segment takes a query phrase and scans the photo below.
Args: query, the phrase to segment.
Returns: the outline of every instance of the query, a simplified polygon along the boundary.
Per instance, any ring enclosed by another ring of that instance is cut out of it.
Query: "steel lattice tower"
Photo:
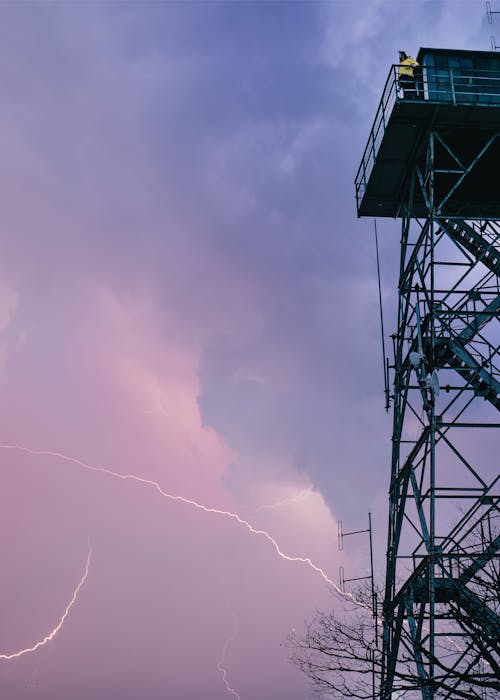
[[[400,697],[445,698],[491,698],[500,696],[500,579],[499,573],[500,521],[499,435],[500,375],[500,55],[494,53],[420,49],[412,91],[398,86],[398,66],[392,66],[356,180],[358,216],[388,216],[401,218],[401,240],[397,329],[394,335],[392,453],[380,690],[382,700]]]

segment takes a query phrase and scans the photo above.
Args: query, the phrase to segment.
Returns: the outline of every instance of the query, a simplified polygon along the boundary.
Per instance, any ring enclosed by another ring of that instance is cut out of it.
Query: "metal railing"
[[[358,209],[362,199],[393,109],[395,102],[418,102],[459,105],[500,106],[500,71],[479,70],[460,68],[440,68],[425,66],[414,67],[414,76],[398,75],[400,66],[394,63],[390,69],[374,121],[355,180],[356,194]]]

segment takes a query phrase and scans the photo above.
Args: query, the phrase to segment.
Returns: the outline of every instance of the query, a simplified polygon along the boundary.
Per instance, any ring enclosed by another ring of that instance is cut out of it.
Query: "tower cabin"
[[[500,53],[492,52],[421,48],[417,56],[419,66],[415,68],[413,81],[402,81],[397,63],[391,67],[355,181],[358,216],[423,218],[429,216],[464,219],[500,219]],[[433,196],[426,197],[426,188]],[[427,181],[430,177],[432,181],[430,188]]]

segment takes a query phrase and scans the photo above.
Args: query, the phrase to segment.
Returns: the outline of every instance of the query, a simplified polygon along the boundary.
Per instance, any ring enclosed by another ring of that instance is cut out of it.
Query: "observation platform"
[[[449,218],[500,219],[500,188],[498,184],[500,157],[500,54],[493,52],[456,51],[440,49],[421,49],[417,57],[420,66],[415,69],[415,80],[403,86],[398,78],[398,65],[392,65],[355,181],[358,216],[395,217],[409,216],[423,219],[430,213],[419,184],[415,186],[410,212],[408,207],[412,174],[418,165],[424,173],[428,157],[429,132],[436,132],[431,168],[434,173],[434,215]]]

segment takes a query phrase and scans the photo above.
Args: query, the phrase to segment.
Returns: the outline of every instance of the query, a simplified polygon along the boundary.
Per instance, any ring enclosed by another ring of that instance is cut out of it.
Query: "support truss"
[[[482,159],[500,135],[492,130],[474,144],[474,152],[463,153],[445,131],[429,130],[424,156],[414,165],[408,199],[403,205],[398,322],[394,340],[393,450],[392,454],[386,584],[384,606],[383,659],[381,698],[387,700],[402,696],[432,698],[500,698],[500,478],[499,474],[500,380],[500,224],[488,214],[484,219],[464,220],[459,213],[460,192],[476,192],[469,184]],[[413,218],[413,202],[424,198],[427,214],[425,218]],[[447,214],[452,201],[454,216]]]

